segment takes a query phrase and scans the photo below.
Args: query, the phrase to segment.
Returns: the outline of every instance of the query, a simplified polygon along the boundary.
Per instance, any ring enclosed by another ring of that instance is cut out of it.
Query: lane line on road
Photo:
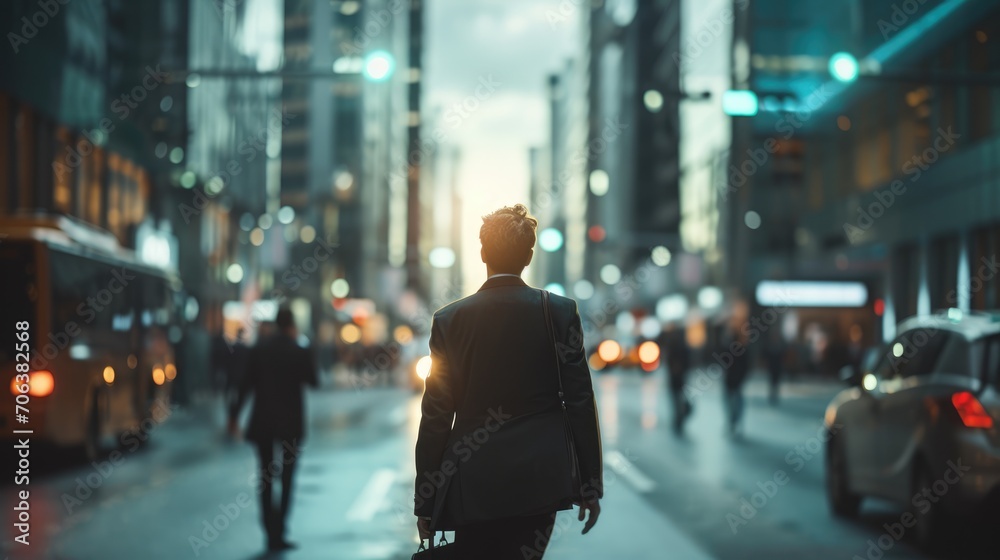
[[[377,512],[382,508],[397,477],[395,470],[384,468],[376,471],[346,513],[347,520],[364,522],[371,521]]]
[[[615,450],[605,453],[605,463],[620,477],[626,480],[634,489],[640,493],[648,493],[655,489],[656,485],[654,481],[643,473],[618,450]]]

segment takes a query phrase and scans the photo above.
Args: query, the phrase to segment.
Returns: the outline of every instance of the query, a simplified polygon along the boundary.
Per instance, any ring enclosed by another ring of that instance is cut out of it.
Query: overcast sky
[[[464,236],[463,255],[466,293],[474,292],[485,279],[485,270],[479,259],[478,229],[481,223],[480,217],[499,206],[528,201],[528,147],[545,145],[548,135],[548,112],[545,95],[547,76],[563,67],[567,58],[579,56],[579,4],[589,3],[581,0],[426,0],[425,107],[430,113],[437,107],[441,111],[438,126],[461,151],[462,159],[459,180],[463,198]],[[491,80],[495,84],[492,95],[480,88],[481,99],[476,98],[476,87]],[[469,112],[454,110],[454,106],[464,102],[465,107],[478,107]]]

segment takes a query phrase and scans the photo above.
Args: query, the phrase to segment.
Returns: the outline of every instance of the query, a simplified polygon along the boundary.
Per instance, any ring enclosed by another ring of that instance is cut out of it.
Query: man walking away
[[[275,321],[276,333],[261,340],[249,353],[247,360],[248,365],[238,397],[230,411],[230,432],[236,435],[239,412],[250,394],[255,397],[245,439],[254,443],[258,450],[260,469],[260,502],[262,521],[269,551],[278,551],[294,548],[294,544],[285,540],[286,522],[290,505],[294,471],[305,432],[304,390],[306,386],[317,387],[317,377],[314,359],[310,351],[297,345],[294,317],[290,309],[280,308]],[[276,505],[273,494],[274,478],[280,474],[280,500]]]
[[[690,414],[692,405],[684,393],[687,372],[690,368],[691,362],[691,352],[686,341],[686,330],[671,323],[660,337],[660,343],[667,368],[667,382],[673,407],[673,429],[678,436],[683,433],[684,422]]]
[[[432,366],[425,388],[416,452],[416,484],[415,511],[420,537],[431,538],[433,529],[454,529],[460,558],[472,560],[542,559],[558,512],[578,504],[580,521],[589,513],[583,532],[588,532],[598,518],[603,490],[601,444],[592,381],[585,354],[580,316],[575,301],[530,287],[519,276],[532,257],[537,222],[521,204],[501,209],[483,218],[480,237],[488,279],[476,294],[445,306],[434,314],[430,342]]]

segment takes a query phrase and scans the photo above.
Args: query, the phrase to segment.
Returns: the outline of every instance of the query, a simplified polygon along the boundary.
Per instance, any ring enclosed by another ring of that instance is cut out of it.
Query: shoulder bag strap
[[[554,352],[559,390],[558,395],[562,409],[566,411],[566,406],[562,380],[561,365],[561,361],[550,310],[548,290],[540,289],[542,301],[543,313],[546,322],[546,326],[552,348]]]
[[[578,487],[581,483],[579,477],[580,469],[576,449],[575,438],[572,425],[569,418],[563,385],[560,351],[557,342],[550,309],[548,291],[541,289],[543,311],[550,340],[554,353],[556,364],[556,370],[559,390],[558,396],[562,411],[573,471],[571,477],[575,486],[577,486],[576,491],[582,495],[582,488]]]

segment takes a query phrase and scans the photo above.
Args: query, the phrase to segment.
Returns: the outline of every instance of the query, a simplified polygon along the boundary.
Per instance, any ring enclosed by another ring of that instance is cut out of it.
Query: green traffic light
[[[722,107],[725,114],[731,116],[755,116],[758,112],[758,98],[755,92],[748,90],[728,90],[722,93]]]
[[[383,50],[370,52],[366,57],[364,63],[364,73],[366,78],[374,82],[384,81],[390,78],[393,72],[395,65],[394,57],[389,53]]]
[[[852,82],[857,79],[859,72],[859,64],[856,58],[851,54],[844,52],[837,52],[830,57],[828,68],[831,75],[837,80],[843,82]]]

